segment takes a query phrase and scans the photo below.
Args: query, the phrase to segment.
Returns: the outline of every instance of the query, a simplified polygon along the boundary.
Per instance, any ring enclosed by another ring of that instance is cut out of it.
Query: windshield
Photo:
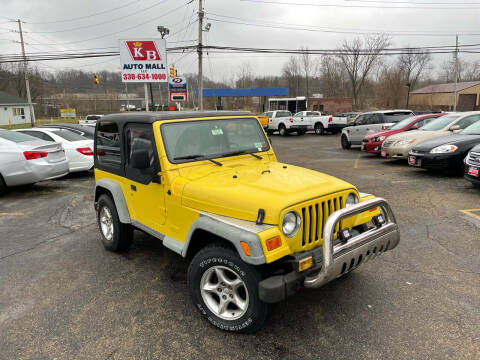
[[[166,123],[161,126],[161,131],[166,150],[167,156],[171,163],[181,163],[191,161],[232,156],[232,154],[250,153],[267,151],[270,147],[262,129],[256,119],[250,118],[245,118],[241,119],[227,119]]]
[[[290,117],[291,115],[290,111],[277,111],[276,116],[277,118],[282,117]]]
[[[460,117],[460,115],[446,115],[448,116],[444,116],[432,121],[426,125],[421,128],[421,130],[426,131],[436,131],[440,130],[444,128],[452,122]]]
[[[28,135],[18,132],[6,130],[0,130],[0,138],[3,138],[10,141],[17,143],[31,141],[36,141],[39,139]]]
[[[417,118],[418,117],[413,116],[411,117],[409,117],[397,123],[389,128],[388,130],[394,130],[401,129],[409,124]]]
[[[480,121],[478,121],[474,123],[466,128],[462,131],[459,133],[463,134],[480,135]]]
[[[63,129],[59,130],[56,130],[50,131],[54,134],[68,141],[74,141],[87,140],[86,138],[79,134],[69,130]]]
[[[385,120],[385,123],[397,123],[403,119],[411,117],[413,114],[410,112],[387,112],[389,113],[384,113],[383,116]]]

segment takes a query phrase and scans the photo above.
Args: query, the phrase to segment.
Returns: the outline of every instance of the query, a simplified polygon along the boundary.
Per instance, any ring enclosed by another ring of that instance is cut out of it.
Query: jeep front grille
[[[325,223],[330,215],[335,211],[344,207],[344,196],[338,196],[320,201],[314,201],[306,205],[301,208],[302,224],[302,247],[305,247],[314,243],[319,242],[322,238],[323,240]],[[336,231],[338,231],[340,226],[338,224]]]

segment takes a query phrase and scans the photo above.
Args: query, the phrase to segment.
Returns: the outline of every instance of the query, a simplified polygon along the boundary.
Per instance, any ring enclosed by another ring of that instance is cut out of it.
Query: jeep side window
[[[109,169],[120,170],[121,161],[120,142],[120,135],[118,129],[117,123],[113,122],[99,122],[96,135],[96,160],[98,161],[98,165],[110,167]]]
[[[152,179],[153,175],[159,171],[159,167],[156,162],[154,140],[152,126],[147,124],[128,124],[125,132],[126,142],[126,177],[133,180],[147,185]],[[134,166],[132,159],[140,155],[146,155],[140,157],[141,160],[145,160],[145,168],[139,169]]]

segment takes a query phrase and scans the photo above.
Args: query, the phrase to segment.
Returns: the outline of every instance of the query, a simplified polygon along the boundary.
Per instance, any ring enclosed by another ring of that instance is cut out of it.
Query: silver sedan
[[[68,162],[61,144],[54,142],[50,142],[12,131],[0,129],[0,193],[8,187],[13,186],[28,184],[60,177],[67,175],[69,171]]]

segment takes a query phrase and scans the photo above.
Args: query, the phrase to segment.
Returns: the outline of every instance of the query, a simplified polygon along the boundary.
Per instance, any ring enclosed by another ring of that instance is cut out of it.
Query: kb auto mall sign
[[[120,57],[122,72],[122,82],[168,82],[166,50],[166,41],[163,39],[144,39],[142,40],[120,40],[119,49],[120,47]]]

